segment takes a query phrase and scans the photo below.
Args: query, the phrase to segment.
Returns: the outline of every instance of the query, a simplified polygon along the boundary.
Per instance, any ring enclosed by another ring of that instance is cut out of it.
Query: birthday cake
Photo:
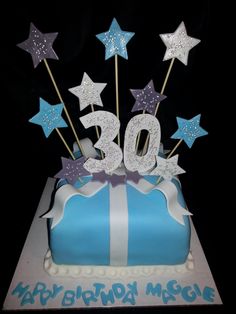
[[[126,45],[135,33],[123,31],[114,18],[109,30],[96,36],[105,45],[106,51],[105,60],[115,55],[116,107],[116,114],[102,110],[94,111],[94,105],[104,107],[100,95],[107,83],[94,83],[87,73],[84,73],[81,85],[68,89],[79,98],[80,111],[91,105],[92,112],[80,117],[81,122],[85,128],[95,127],[98,139],[94,144],[89,140],[79,140],[72,123],[71,119],[53,78],[53,84],[62,103],[53,106],[40,97],[40,111],[29,122],[41,125],[47,138],[55,129],[68,150],[70,158],[62,158],[62,169],[54,176],[60,179],[53,194],[52,206],[43,217],[47,218],[49,247],[44,264],[45,270],[51,275],[78,276],[81,272],[81,267],[91,266],[98,267],[101,276],[105,269],[112,267],[121,268],[147,266],[170,266],[183,265],[184,269],[188,268],[188,259],[192,260],[190,249],[191,228],[189,218],[190,214],[184,200],[178,175],[185,172],[178,164],[178,155],[171,156],[183,140],[190,149],[196,138],[208,134],[200,125],[200,114],[189,120],[177,117],[178,129],[171,137],[180,141],[167,156],[161,145],[161,131],[160,124],[156,116],[160,102],[167,97],[163,94],[169,74],[175,59],[179,59],[182,63],[187,64],[189,50],[198,44],[199,40],[188,36],[183,21],[174,33],[159,35],[167,47],[164,60],[172,59],[161,92],[156,92],[152,80],[142,89],[130,89],[136,101],[131,112],[144,111],[131,118],[127,125],[124,136],[124,147],[121,149],[120,132],[118,86],[118,56],[128,59]],[[51,78],[53,77],[47,62],[46,58],[59,59],[51,46],[58,33],[43,34],[31,23],[29,40],[17,45],[31,54],[35,68],[43,59]],[[59,129],[68,126],[68,121],[76,140],[73,152],[64,139],[62,133]],[[140,134],[143,130],[149,132],[142,151],[138,151]],[[67,118],[66,122],[61,116],[63,109]]]
[[[59,187],[55,195],[53,209],[43,217],[49,218],[49,240],[51,254],[47,255],[44,265],[46,270],[53,275],[64,274],[67,268],[67,275],[76,276],[78,268],[67,266],[72,265],[116,266],[117,267],[147,265],[174,265],[185,264],[189,255],[191,230],[188,216],[190,213],[184,209],[186,207],[181,190],[179,180],[176,178],[171,181],[163,181],[157,185],[158,177],[149,175],[140,176],[137,172],[129,172],[121,166],[112,176],[104,173],[98,175],[83,177],[83,183],[76,181],[74,185],[59,181]],[[173,200],[173,206],[168,205]]]

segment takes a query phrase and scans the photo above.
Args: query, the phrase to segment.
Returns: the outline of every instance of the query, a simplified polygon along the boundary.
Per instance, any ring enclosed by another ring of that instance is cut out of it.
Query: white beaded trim
[[[159,265],[127,266],[120,267],[114,266],[107,266],[67,265],[58,265],[53,262],[51,255],[51,251],[48,250],[45,257],[44,262],[44,268],[47,273],[52,276],[73,277],[73,278],[84,277],[93,277],[108,278],[133,277],[141,276],[146,277],[154,275],[158,275],[180,273],[185,273],[189,271],[193,271],[194,267],[194,261],[191,252],[189,254],[187,259],[185,263],[180,265]]]

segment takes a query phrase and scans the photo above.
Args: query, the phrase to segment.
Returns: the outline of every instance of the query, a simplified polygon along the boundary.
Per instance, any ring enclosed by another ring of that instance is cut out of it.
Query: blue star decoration
[[[29,122],[40,125],[42,126],[45,136],[48,137],[55,128],[63,127],[67,127],[67,125],[63,118],[61,116],[62,111],[64,106],[63,104],[51,105],[47,102],[44,99],[40,98],[40,111],[34,116],[29,120]]]
[[[164,95],[162,95],[155,91],[153,81],[151,80],[145,87],[144,89],[138,89],[136,90],[132,89],[130,90],[132,94],[135,98],[136,100],[134,105],[132,109],[132,113],[139,110],[143,110],[147,111],[154,116],[157,103],[159,103],[167,97]]]
[[[190,149],[197,138],[208,134],[209,133],[199,126],[201,115],[202,114],[198,114],[198,115],[189,120],[177,117],[178,129],[171,137],[171,138],[176,139],[183,139],[188,146]]]
[[[77,181],[79,177],[84,176],[90,175],[90,174],[83,166],[86,159],[85,157],[82,157],[78,159],[74,160],[61,157],[62,163],[62,167],[63,167],[55,176],[55,178],[62,178],[67,180],[68,182],[69,183],[73,185]]]
[[[114,18],[112,22],[108,31],[103,33],[97,34],[96,36],[105,46],[106,51],[105,54],[105,60],[109,59],[110,58],[115,55],[119,55],[124,58],[128,60],[128,56],[126,46],[130,39],[133,37],[135,33],[131,32],[122,31],[116,19]]]
[[[18,44],[17,46],[31,54],[31,55],[33,62],[34,68],[36,68],[39,63],[44,59],[50,58],[53,59],[58,59],[58,57],[52,47],[53,43],[56,38],[58,33],[42,33],[37,29],[33,23],[31,23],[30,26],[29,38],[23,42]]]

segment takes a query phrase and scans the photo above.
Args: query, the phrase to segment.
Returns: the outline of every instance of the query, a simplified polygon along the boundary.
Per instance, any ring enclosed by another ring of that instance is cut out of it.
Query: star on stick
[[[62,178],[67,180],[68,182],[69,183],[73,185],[78,179],[79,177],[89,175],[91,174],[83,167],[83,165],[86,159],[85,157],[82,157],[78,159],[74,160],[68,159],[63,157],[61,158],[63,167],[55,176],[55,178]]]
[[[130,32],[122,31],[115,17],[112,21],[112,22],[108,31],[103,33],[97,34],[96,36],[105,46],[106,51],[105,54],[105,60],[109,59],[110,58],[115,55],[119,55],[124,58],[128,60],[128,56],[126,46],[130,39],[134,36],[134,32]]]
[[[132,113],[139,110],[143,110],[147,111],[151,114],[154,115],[157,104],[158,103],[159,103],[167,97],[164,95],[162,95],[155,91],[153,81],[151,80],[145,87],[144,89],[140,89],[134,90],[136,89],[129,89],[136,100],[134,105],[132,109]]]
[[[84,152],[80,144],[80,142],[66,107],[62,98],[55,80],[46,59],[49,58],[54,59],[58,59],[56,54],[52,47],[52,45],[57,36],[58,33],[47,33],[43,34],[35,27],[33,23],[31,23],[30,26],[29,38],[23,42],[17,45],[18,46],[29,53],[30,53],[33,60],[34,68],[43,60],[47,70],[56,92],[60,101],[60,102],[64,104],[64,109],[70,126],[73,132],[78,145],[82,153]],[[73,156],[69,148],[63,139],[62,139],[65,145],[70,153],[71,156]],[[58,135],[62,138],[62,137],[59,131]]]
[[[42,33],[37,29],[33,23],[31,23],[30,26],[30,30],[28,39],[17,45],[17,46],[31,54],[31,55],[33,62],[34,68],[36,68],[39,63],[44,59],[50,58],[51,59],[58,59],[58,57],[52,47],[53,43],[56,38],[58,34],[59,33]]]
[[[171,180],[173,176],[180,174],[185,173],[185,170],[178,166],[178,155],[176,155],[172,157],[168,159],[167,159],[157,156],[156,155],[157,167],[149,174],[153,175],[157,175],[167,180]]]
[[[201,115],[202,114],[198,114],[198,115],[189,120],[184,119],[179,117],[177,117],[178,129],[171,137],[171,138],[184,140],[188,147],[191,148],[194,142],[197,138],[208,134],[209,133],[199,126]]]
[[[178,27],[174,33],[172,33],[160,34],[160,36],[167,48],[163,59],[164,61],[169,59],[176,58],[180,61],[186,65],[187,65],[188,61],[188,59],[189,51],[200,42],[200,40],[189,36],[188,37],[184,22],[181,22],[181,23]]]
[[[90,105],[97,105],[103,107],[103,105],[100,94],[103,90],[107,84],[105,83],[96,83],[91,80],[87,73],[84,73],[82,80],[81,85],[74,87],[69,89],[69,91],[79,98],[80,104],[80,109],[81,111]]]
[[[56,129],[60,127],[67,127],[67,125],[63,118],[62,119],[61,115],[63,108],[63,104],[51,105],[47,102],[44,99],[40,98],[40,111],[34,116],[29,120],[29,122],[40,125],[42,126],[45,136],[48,137],[54,129]]]

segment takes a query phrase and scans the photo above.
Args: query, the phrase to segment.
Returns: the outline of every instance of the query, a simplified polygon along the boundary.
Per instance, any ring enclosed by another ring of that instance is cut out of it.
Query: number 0
[[[140,114],[133,117],[129,122],[126,128],[125,134],[124,145],[124,161],[126,168],[130,171],[135,171],[144,172],[151,169],[155,165],[156,161],[156,156],[159,150],[161,133],[160,126],[159,122],[157,118],[149,114]],[[143,156],[138,156],[136,152],[136,142],[138,134],[141,130],[147,130],[150,134],[150,138],[147,153]]]

